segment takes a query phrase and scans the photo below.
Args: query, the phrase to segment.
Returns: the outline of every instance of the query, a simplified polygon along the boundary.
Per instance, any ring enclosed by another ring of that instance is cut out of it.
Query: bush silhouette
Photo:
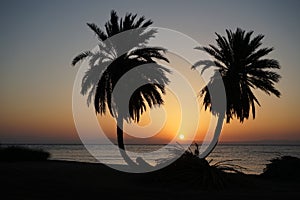
[[[268,178],[275,178],[285,180],[300,180],[300,170],[299,172],[300,166],[300,159],[296,157],[290,156],[283,156],[279,158],[275,158],[269,161],[272,163],[266,164],[266,167],[261,175],[262,176]]]
[[[0,161],[42,161],[46,160],[50,157],[50,153],[43,151],[45,150],[37,149],[32,149],[24,147],[11,146],[9,147],[4,147],[6,148],[1,147],[0,150]]]

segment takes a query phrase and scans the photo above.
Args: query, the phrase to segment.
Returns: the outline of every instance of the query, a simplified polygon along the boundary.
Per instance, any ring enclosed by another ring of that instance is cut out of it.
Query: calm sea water
[[[235,164],[247,169],[242,171],[246,173],[257,174],[262,173],[265,166],[269,161],[270,159],[286,155],[300,157],[300,145],[257,145],[219,144],[207,159],[212,160],[212,164],[220,161],[231,160],[226,163]],[[25,145],[32,148],[43,149],[51,153],[51,159],[56,160],[78,161],[82,162],[99,163],[100,159],[100,163],[115,164],[126,164],[121,157],[119,151],[109,145],[88,145],[89,152],[83,145]],[[158,151],[154,154],[149,154],[146,152],[151,152],[162,148],[164,145],[126,145],[127,150],[130,152],[138,152],[148,162],[154,165],[158,162],[158,160],[172,157],[174,153],[171,148]],[[134,159],[135,154],[131,156]],[[94,156],[96,156],[99,160],[97,160]],[[94,155],[93,157],[90,152]]]

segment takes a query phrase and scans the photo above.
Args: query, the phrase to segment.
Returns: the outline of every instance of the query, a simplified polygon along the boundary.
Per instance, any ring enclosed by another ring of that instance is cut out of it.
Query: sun
[[[179,137],[182,141],[184,139],[184,135],[182,134],[180,134]]]

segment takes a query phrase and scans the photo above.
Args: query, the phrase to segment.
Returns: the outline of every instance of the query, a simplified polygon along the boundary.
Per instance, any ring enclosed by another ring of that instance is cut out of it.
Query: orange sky
[[[258,91],[255,92],[262,106],[257,108],[255,121],[251,118],[242,124],[235,120],[228,124],[224,124],[220,139],[224,142],[229,141],[239,142],[244,141],[271,140],[282,141],[300,141],[300,114],[299,110],[300,94],[299,90],[300,80],[299,56],[300,48],[299,42],[300,28],[299,24],[300,12],[298,12],[299,2],[295,1],[252,1],[234,2],[235,8],[229,2],[208,2],[204,3],[195,1],[189,3],[177,1],[172,3],[164,2],[154,5],[151,1],[147,2],[122,3],[112,0],[105,4],[99,1],[88,3],[48,2],[51,9],[43,2],[18,2],[19,7],[9,1],[3,2],[0,18],[1,25],[0,50],[1,57],[0,62],[0,143],[81,143],[75,127],[72,112],[72,91],[78,67],[71,67],[71,59],[81,51],[94,48],[97,43],[93,33],[86,26],[86,22],[93,22],[102,27],[107,19],[112,8],[116,9],[121,17],[127,12],[137,13],[155,21],[153,26],[168,28],[187,34],[202,45],[215,44],[215,31],[224,36],[226,28],[234,30],[238,27],[248,30],[253,30],[255,35],[264,34],[263,47],[275,47],[269,56],[278,60],[283,68],[277,72],[283,77],[276,86],[282,93],[281,98],[266,95]],[[175,135],[180,114],[177,103],[171,95],[165,98],[166,104],[164,109],[168,110],[168,120],[166,125],[156,138],[168,140]],[[210,114],[201,110],[200,119],[199,138],[203,137]],[[197,74],[187,68],[186,72],[195,90],[199,90],[201,86],[201,80],[197,78],[191,78]],[[115,126],[107,123],[108,134],[114,137]],[[177,67],[184,66],[184,60],[176,59],[172,64]],[[189,124],[185,123],[185,129],[179,134],[189,134]],[[156,120],[160,121],[159,115]]]
[[[13,99],[21,102],[15,102],[3,96],[1,101],[8,105],[18,104],[18,107],[6,106],[1,105],[1,109],[4,114],[0,116],[1,122],[1,141],[11,143],[79,143],[80,141],[77,132],[75,128],[72,113],[71,100],[73,82],[71,81],[55,90],[55,97],[48,93],[41,93],[44,95],[36,95],[30,96],[26,95],[21,91],[22,99],[18,98]],[[299,122],[298,113],[292,107],[294,102],[287,102],[287,97],[283,90],[283,97],[279,99],[274,97],[265,95],[260,92],[256,92],[261,103],[262,107],[257,107],[257,116],[255,120],[250,119],[241,124],[237,120],[233,120],[230,124],[225,124],[220,137],[221,142],[236,142],[266,140],[276,140],[299,141]],[[147,139],[134,139],[129,136],[125,136],[125,143],[167,143],[179,134],[185,135],[190,134],[189,124],[185,124],[181,130],[179,126],[181,114],[178,100],[168,89],[165,98],[165,105],[160,108],[156,108],[166,112],[166,125],[154,136]],[[170,66],[177,66],[177,70],[181,70],[181,73],[188,77],[195,91],[197,91],[203,86],[203,82],[195,72],[190,69],[190,65],[185,61],[172,55],[168,55],[171,61]],[[208,125],[210,121],[210,113],[201,108],[201,99],[198,98],[200,117],[199,122],[200,124],[197,133],[196,140],[202,140],[207,130]],[[109,115],[104,117],[98,117],[100,124],[109,138],[115,139],[116,129],[115,121]],[[143,115],[139,124],[142,128],[149,124],[150,120],[149,111]],[[162,120],[160,115],[154,116],[153,123],[158,123]],[[183,143],[188,140],[188,136],[183,140],[178,139],[179,142]],[[70,72],[77,69],[68,69]],[[132,133],[138,135],[144,133]]]

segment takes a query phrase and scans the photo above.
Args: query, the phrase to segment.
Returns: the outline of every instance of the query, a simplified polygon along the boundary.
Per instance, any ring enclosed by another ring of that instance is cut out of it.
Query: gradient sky
[[[26,1],[2,0],[0,10],[0,104],[0,143],[78,143],[79,139],[74,124],[72,114],[72,89],[78,67],[73,68],[70,64],[73,57],[82,51],[93,48],[98,42],[86,25],[86,22],[93,22],[102,27],[109,17],[110,11],[114,8],[121,17],[127,12],[137,13],[153,20],[155,26],[176,30],[188,35],[203,45],[213,44],[215,39],[214,31],[224,35],[226,29],[235,29],[240,27],[246,30],[253,30],[255,34],[265,34],[263,45],[276,48],[269,56],[278,60],[283,68],[278,72],[283,76],[277,87],[283,95],[280,99],[258,93],[262,107],[257,109],[257,116],[255,120],[250,119],[241,124],[236,120],[229,124],[225,124],[221,136],[221,141],[236,141],[277,140],[300,141],[300,114],[298,104],[300,100],[299,86],[300,82],[299,76],[300,72],[299,62],[300,42],[299,38],[300,32],[300,1],[294,1],[131,1],[44,1]]]

